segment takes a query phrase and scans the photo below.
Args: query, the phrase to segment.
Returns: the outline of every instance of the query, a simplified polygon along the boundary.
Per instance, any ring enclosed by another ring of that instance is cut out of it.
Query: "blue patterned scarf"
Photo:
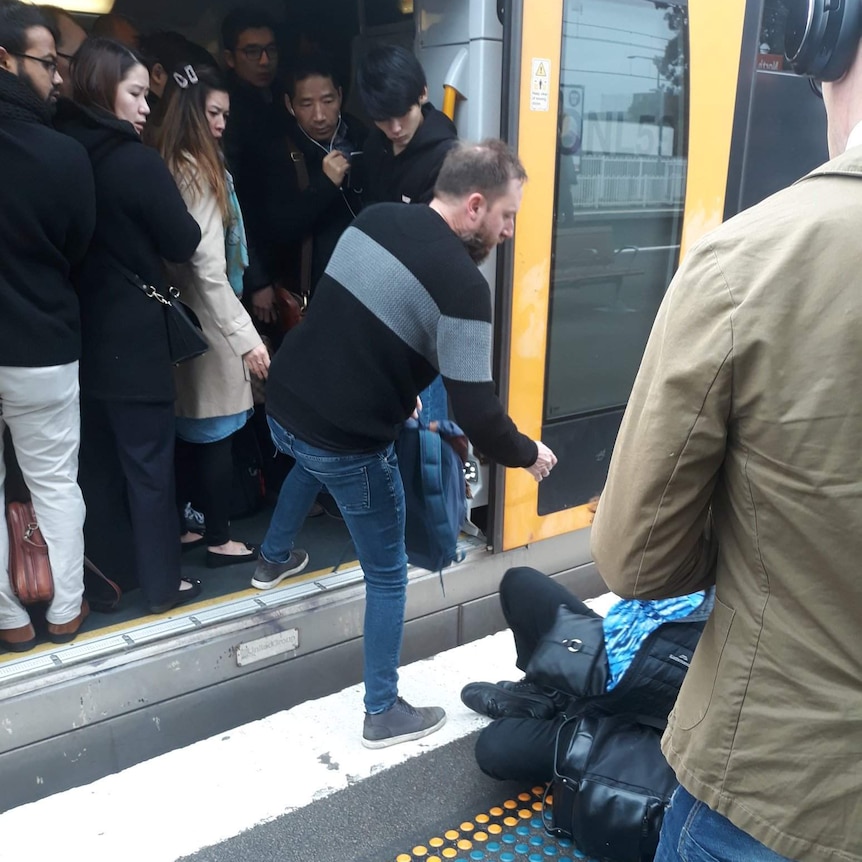
[[[243,219],[232,176],[229,171],[226,171],[228,198],[228,220],[225,230],[225,245],[226,271],[228,279],[236,295],[242,297],[243,289],[243,275],[249,264],[248,251]]]

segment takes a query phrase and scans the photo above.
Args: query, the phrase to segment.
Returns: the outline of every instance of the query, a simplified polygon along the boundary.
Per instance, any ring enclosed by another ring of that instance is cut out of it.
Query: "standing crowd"
[[[350,531],[366,581],[364,744],[377,747],[429,734],[446,720],[439,707],[414,708],[398,697],[397,682],[407,581],[404,492],[393,447],[403,421],[422,406],[434,419],[452,412],[483,452],[503,464],[526,469],[540,482],[557,461],[550,449],[518,432],[497,398],[491,374],[491,291],[475,265],[512,234],[526,174],[516,155],[501,141],[460,144],[453,123],[430,104],[423,68],[409,51],[384,44],[365,53],[356,78],[373,130],[340,110],[344,93],[330,57],[316,49],[281,65],[275,25],[263,12],[245,8],[229,13],[222,26],[224,73],[210,54],[178,33],[139,34],[125,18],[105,15],[88,35],[63,9],[0,0],[0,161],[5,179],[0,221],[0,430],[7,428],[48,549],[56,590],[47,611],[48,637],[57,642],[72,641],[89,613],[83,582],[84,553],[111,578],[138,585],[148,611],[159,615],[200,596],[203,584],[180,573],[182,550],[205,544],[210,568],[257,561],[252,586],[267,590],[307,566],[308,553],[293,546],[300,525],[326,495],[334,502]],[[278,502],[261,548],[230,534],[232,440],[250,421],[257,434],[291,464],[287,475],[267,477]],[[0,644],[22,652],[37,643],[33,625],[6,578],[0,580]],[[177,361],[167,317],[179,295],[209,346],[196,358]],[[303,324],[286,333],[286,305],[294,295],[303,309]],[[202,511],[203,525],[183,517],[189,500]],[[256,409],[252,380],[268,383]],[[0,559],[6,559],[8,537],[0,526]]]

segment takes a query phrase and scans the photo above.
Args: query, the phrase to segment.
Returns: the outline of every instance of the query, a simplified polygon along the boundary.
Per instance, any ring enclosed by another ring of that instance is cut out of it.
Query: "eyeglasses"
[[[238,49],[248,60],[255,62],[259,61],[264,53],[271,59],[277,58],[278,54],[278,47],[274,42],[264,46],[258,45],[249,45],[242,48]]]
[[[52,78],[58,73],[58,64],[56,58],[44,58],[38,57],[24,53],[14,52],[9,51],[9,54],[20,58],[29,59],[39,63],[49,72]]]

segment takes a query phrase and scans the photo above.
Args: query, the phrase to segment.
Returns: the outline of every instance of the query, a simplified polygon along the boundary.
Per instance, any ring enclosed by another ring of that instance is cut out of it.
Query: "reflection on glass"
[[[555,423],[583,413],[620,407],[626,403],[655,314],[678,260],[686,170],[687,13],[685,7],[642,0],[567,0],[564,14],[556,200],[545,421]]]

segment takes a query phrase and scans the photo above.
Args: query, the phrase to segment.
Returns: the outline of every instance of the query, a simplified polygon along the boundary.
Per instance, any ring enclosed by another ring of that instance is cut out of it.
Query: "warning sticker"
[[[550,103],[550,60],[541,58],[533,58],[531,66],[530,111],[548,111]]]

